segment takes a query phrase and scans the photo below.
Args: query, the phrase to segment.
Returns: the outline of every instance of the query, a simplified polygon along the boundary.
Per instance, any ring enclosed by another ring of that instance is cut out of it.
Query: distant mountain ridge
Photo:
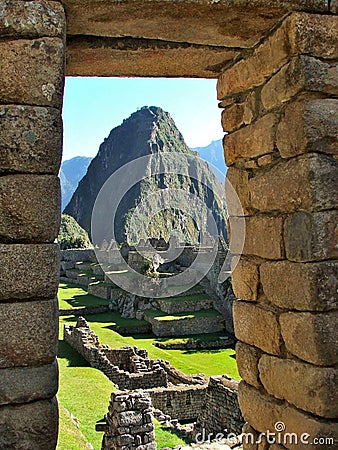
[[[142,108],[134,113],[119,126],[114,128],[100,146],[98,153],[90,163],[86,173],[79,184],[64,212],[72,216],[86,231],[90,233],[92,210],[99,191],[110,175],[129,162],[143,156],[148,156],[155,161],[155,156],[176,153],[187,155],[193,158],[194,152],[189,149],[170,115],[158,107],[151,106]],[[164,187],[168,188],[183,189],[189,193],[198,196],[213,213],[220,234],[226,235],[226,221],[224,207],[220,205],[213,193],[213,189],[207,189],[201,180],[212,180],[213,176],[211,171],[207,165],[202,165],[199,174],[200,180],[193,177],[198,168],[188,165],[184,176],[171,172],[148,177],[134,185],[125,195],[119,206],[116,216],[115,229],[115,237],[119,242],[123,242],[127,233],[128,225],[128,217],[137,204],[148,195]],[[150,236],[168,238],[168,230],[174,223],[174,229],[189,237],[188,241],[195,242],[198,238],[199,232],[192,218],[185,215],[178,210],[170,210],[159,213],[148,230]],[[107,223],[107,233],[113,233]],[[203,227],[209,226],[203,222]]]
[[[94,157],[90,157],[78,156],[69,160],[63,161],[61,165],[60,176],[61,183],[62,203],[62,211],[67,206],[79,183],[86,173],[89,165],[93,158]]]
[[[62,209],[63,211],[70,201],[79,183],[86,173],[89,165],[94,157],[78,156],[62,162],[60,174],[62,198]],[[225,164],[223,151],[222,140],[211,141],[211,143],[204,147],[191,148],[191,150],[199,153],[200,157],[218,169],[222,174],[226,173],[227,168]]]

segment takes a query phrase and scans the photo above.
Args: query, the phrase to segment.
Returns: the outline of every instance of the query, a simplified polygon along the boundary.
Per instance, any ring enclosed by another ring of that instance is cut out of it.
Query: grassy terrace
[[[103,417],[107,410],[111,393],[114,389],[113,384],[98,370],[90,367],[86,361],[74,350],[62,340],[63,323],[75,324],[77,319],[73,316],[60,316],[60,335],[58,357],[60,372],[60,385],[58,397],[60,408],[60,434],[58,450],[80,450],[85,449],[85,440],[93,445],[95,450],[100,450],[101,446],[102,434],[95,431],[95,422]],[[151,358],[168,360],[177,368],[187,374],[204,372],[208,376],[226,373],[239,380],[233,349],[191,351],[185,350],[166,350],[155,347],[152,342],[169,342],[173,339],[157,338],[153,335],[137,335],[133,333],[133,327],[141,323],[134,319],[124,319],[117,313],[86,315],[87,321],[98,336],[101,343],[110,345],[113,349],[126,345],[135,345],[147,349]],[[59,293],[60,307],[66,308],[104,304],[105,300],[89,295],[80,287],[61,283]],[[176,436],[156,424],[156,437],[159,449],[166,447],[173,447],[184,443]],[[130,328],[130,335],[125,338],[115,331],[116,326]],[[196,338],[210,340],[219,334],[194,336]],[[76,427],[68,412],[72,413],[79,422],[79,428]]]
[[[184,313],[179,313],[172,315],[168,315],[164,312],[157,310],[152,310],[146,311],[145,315],[148,317],[156,319],[162,321],[169,321],[178,320],[191,319],[199,317],[218,317],[222,315],[218,312],[214,310],[210,309],[211,310],[203,310],[194,312]]]

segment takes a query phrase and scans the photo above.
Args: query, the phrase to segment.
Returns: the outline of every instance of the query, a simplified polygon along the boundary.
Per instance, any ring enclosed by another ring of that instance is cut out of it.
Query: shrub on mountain
[[[88,248],[92,246],[87,233],[76,221],[72,216],[66,214],[62,214],[61,221],[61,225],[59,234],[58,238],[58,242],[62,250],[74,248]]]

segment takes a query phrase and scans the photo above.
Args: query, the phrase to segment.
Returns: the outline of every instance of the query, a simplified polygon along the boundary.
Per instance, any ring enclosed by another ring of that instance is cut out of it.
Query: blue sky
[[[182,133],[189,147],[207,146],[212,140],[220,139],[223,135],[221,127],[221,110],[217,107],[216,90],[216,80],[193,79],[135,78],[68,78],[66,80],[63,115],[64,121],[64,148],[63,161],[76,156],[95,156],[101,143],[113,128],[121,124],[125,118],[142,106],[159,106],[170,113],[177,126]]]

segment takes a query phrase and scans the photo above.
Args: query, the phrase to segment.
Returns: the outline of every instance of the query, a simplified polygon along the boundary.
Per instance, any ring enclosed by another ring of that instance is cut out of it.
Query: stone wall
[[[236,225],[245,221],[246,233],[242,257],[232,276],[234,294],[241,300],[234,302],[234,321],[236,337],[240,340],[237,346],[237,361],[242,381],[239,388],[239,402],[244,417],[256,432],[275,431],[275,422],[284,422],[286,433],[309,433],[312,438],[333,436],[336,432],[337,404],[333,398],[336,391],[337,331],[332,324],[337,316],[337,248],[336,244],[337,216],[337,126],[338,106],[337,95],[338,21],[336,16],[295,13],[287,17],[248,55],[224,71],[218,81],[218,97],[221,102],[223,129],[229,133],[224,139],[225,158],[228,166],[227,178],[237,191],[243,207],[243,216],[234,204],[228,203],[232,239],[229,249],[235,254],[240,252],[241,244],[236,235]],[[294,448],[294,444],[284,443],[287,448]],[[258,448],[247,445],[245,449]],[[320,448],[319,443],[311,448]]]
[[[204,398],[204,402],[197,418],[197,421],[194,427],[193,436],[194,440],[198,440],[199,436],[203,435],[210,436],[212,441],[220,433],[224,434],[233,433],[237,435],[241,434],[244,422],[238,402],[238,386],[239,382],[232,380],[225,376],[221,377],[211,377]]]
[[[65,62],[65,14],[61,1],[4,1],[0,1],[0,50],[1,58],[0,81],[0,318],[1,325],[0,338],[0,448],[33,448],[37,450],[51,450],[56,447],[58,424],[58,408],[54,397],[58,388],[58,376],[56,358],[58,333],[57,294],[59,263],[58,246],[54,243],[58,233],[60,218],[60,189],[58,176],[60,165],[62,145],[62,120],[61,116]]]
[[[120,349],[112,349],[108,346],[100,344],[97,336],[89,327],[88,323],[80,316],[76,326],[64,325],[64,340],[88,361],[91,366],[100,370],[120,389],[132,390],[157,386],[168,386],[167,375],[163,368],[153,361],[148,359],[147,355],[144,351],[127,347]]]
[[[152,421],[152,417],[151,400],[148,394],[141,392],[135,393],[114,392],[111,397],[111,401],[109,405],[108,412],[105,417],[106,421],[106,429],[102,443],[102,450],[123,450],[127,449],[140,450],[156,450],[154,427]]]
[[[204,404],[205,395],[207,387],[206,385],[183,385],[179,386],[176,386],[164,388],[157,388],[145,391],[149,393],[151,398],[153,407],[168,415],[172,418],[181,421],[186,421],[184,420],[192,421],[196,420],[201,411]]]

